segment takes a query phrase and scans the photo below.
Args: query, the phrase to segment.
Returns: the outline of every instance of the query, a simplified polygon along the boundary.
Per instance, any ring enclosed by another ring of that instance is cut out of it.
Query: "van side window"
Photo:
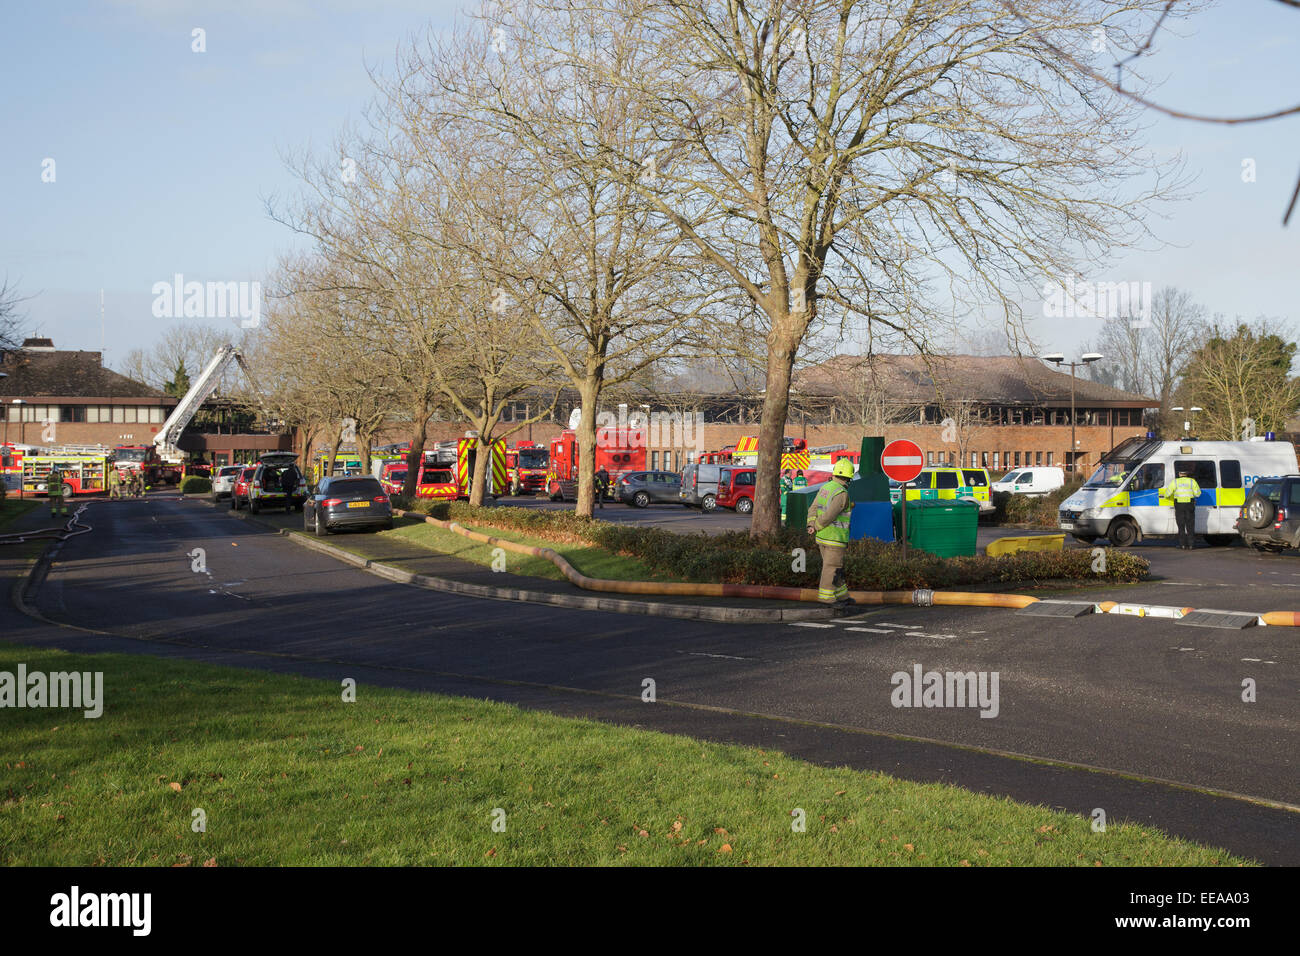
[[[982,487],[987,484],[984,473],[979,470],[965,470],[962,472],[966,486],[975,487]]]
[[[1184,466],[1191,466],[1191,476],[1202,490],[1218,487],[1216,472],[1213,461],[1175,460],[1174,472],[1176,477]]]
[[[935,487],[939,489],[954,489],[959,488],[957,472],[935,472],[936,480]]]
[[[737,486],[746,486],[753,485],[755,474],[751,472],[743,472],[737,476],[736,483]]]
[[[1148,463],[1140,468],[1129,485],[1129,491],[1138,491],[1158,489],[1164,487],[1165,467],[1163,463]]]
[[[1220,464],[1221,487],[1228,488],[1243,488],[1240,462],[1236,460],[1222,460]]]
[[[1300,506],[1300,482],[1293,481],[1290,485],[1290,501],[1288,507],[1295,506]]]

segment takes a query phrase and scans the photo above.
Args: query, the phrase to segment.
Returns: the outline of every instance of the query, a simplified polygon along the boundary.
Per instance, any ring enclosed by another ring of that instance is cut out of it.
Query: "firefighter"
[[[47,495],[50,501],[51,517],[57,517],[60,513],[64,516],[68,514],[64,494],[63,487],[64,481],[62,473],[56,464],[47,477]]]
[[[821,555],[822,567],[818,594],[819,600],[842,610],[852,605],[843,573],[843,555],[849,539],[850,508],[847,486],[853,475],[853,463],[845,458],[836,462],[832,471],[832,480],[824,484],[818,492],[809,511],[808,533],[815,536]]]
[[[120,500],[123,498],[122,489],[122,477],[121,473],[117,468],[110,465],[108,469],[107,481],[110,500]]]
[[[610,478],[608,471],[602,466],[597,472],[595,476],[596,498],[598,506],[603,509],[606,496],[607,496]]]
[[[1187,465],[1180,465],[1178,469],[1178,477],[1165,489],[1160,492],[1161,497],[1173,497],[1179,546],[1182,550],[1192,550],[1194,546],[1195,516],[1195,503],[1201,492],[1200,486],[1191,476],[1191,468]]]

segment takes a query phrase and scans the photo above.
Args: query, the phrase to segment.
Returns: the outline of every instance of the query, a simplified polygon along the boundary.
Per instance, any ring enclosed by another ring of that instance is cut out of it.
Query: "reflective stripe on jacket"
[[[845,547],[849,539],[850,512],[847,489],[840,481],[833,480],[824,484],[818,492],[810,509],[809,522],[816,530],[815,537],[819,545],[826,545],[836,547]]]
[[[1176,503],[1189,503],[1195,501],[1201,493],[1200,487],[1194,479],[1184,476],[1180,476],[1173,482],[1169,496],[1173,498]]]

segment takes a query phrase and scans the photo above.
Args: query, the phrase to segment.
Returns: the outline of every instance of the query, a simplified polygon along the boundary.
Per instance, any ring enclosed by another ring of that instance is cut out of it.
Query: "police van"
[[[1059,528],[1086,544],[1105,536],[1114,546],[1127,547],[1148,536],[1176,535],[1174,500],[1163,495],[1185,465],[1201,490],[1196,502],[1194,530],[1214,546],[1230,545],[1239,535],[1234,525],[1253,483],[1260,478],[1296,473],[1298,469],[1295,448],[1291,443],[1257,439],[1237,442],[1197,441],[1163,441],[1150,437],[1127,439],[1102,457],[1099,467],[1078,491],[1067,498],[1059,508]]]

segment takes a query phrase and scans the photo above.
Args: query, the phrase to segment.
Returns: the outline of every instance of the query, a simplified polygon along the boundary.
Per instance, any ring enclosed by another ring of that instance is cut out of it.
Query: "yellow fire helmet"
[[[854,474],[854,469],[852,461],[847,458],[841,458],[834,464],[832,473],[835,477],[852,478]]]

